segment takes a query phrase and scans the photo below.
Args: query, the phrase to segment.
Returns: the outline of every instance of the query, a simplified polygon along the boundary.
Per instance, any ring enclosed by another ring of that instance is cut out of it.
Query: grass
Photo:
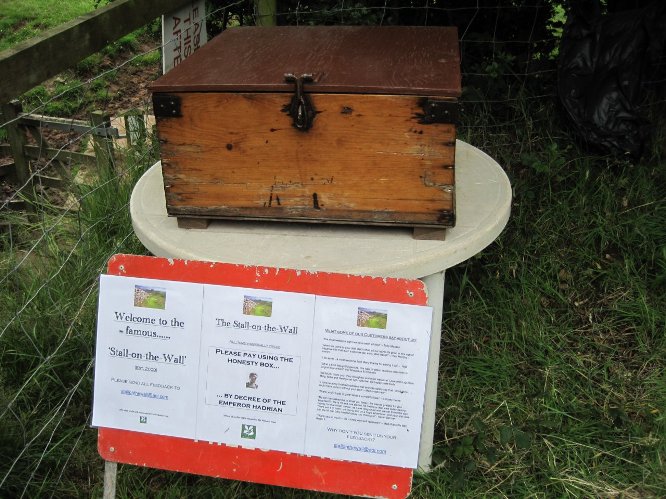
[[[666,495],[664,466],[666,390],[664,363],[666,356],[666,180],[659,149],[641,163],[586,154],[557,132],[552,123],[527,122],[514,127],[476,127],[480,119],[492,126],[492,115],[478,108],[474,125],[460,127],[464,138],[503,162],[515,191],[512,218],[500,238],[481,254],[448,271],[435,440],[434,471],[415,476],[413,497],[427,499],[454,496],[598,496],[653,497]],[[144,253],[132,234],[126,204],[136,173],[115,179],[102,178],[99,184],[80,193],[85,197],[81,211],[56,223],[57,213],[44,213],[38,225],[18,225],[10,243],[8,234],[2,234],[2,308],[0,316],[0,386],[0,425],[0,490],[9,495],[101,495],[102,464],[95,451],[95,431],[87,427],[91,404],[92,376],[91,369],[97,278],[109,256],[116,252]],[[271,497],[334,497],[329,495],[219,480],[121,465],[118,486],[118,497],[149,496]],[[525,101],[514,111],[534,118],[550,115],[541,103]],[[529,144],[516,138],[530,133]],[[37,235],[42,241],[30,251]]]
[[[65,1],[57,0],[3,0],[0,6],[0,51],[6,50],[16,44],[39,34],[45,30],[59,25],[79,16],[96,9],[96,0],[69,0]]]
[[[138,56],[132,60],[132,65],[143,66],[150,66],[157,65],[161,64],[161,53],[158,51],[155,51],[144,54]]]
[[[372,316],[371,316],[363,326],[369,328],[386,329],[387,321],[387,314],[377,314]]]
[[[666,175],[659,150],[642,163],[587,155],[565,140],[534,135],[528,150],[520,151],[519,130],[508,140],[516,145],[508,148],[469,130],[467,138],[485,149],[492,157],[501,158],[514,185],[515,198],[510,224],[494,245],[480,255],[447,273],[447,310],[444,322],[436,449],[440,472],[423,477],[423,498],[436,491],[474,496],[489,494],[516,496],[578,496],[621,495],[625,497],[663,496],[666,492],[666,476],[662,463],[665,445],[666,378],[663,373],[666,356],[666,223]],[[523,114],[538,117],[538,109]]]
[[[271,317],[272,313],[272,302],[258,302],[256,306],[252,309],[250,315],[256,316]]]
[[[131,62],[126,72],[140,72],[142,68],[154,67],[157,76],[161,58],[159,50],[148,51],[144,54],[133,55],[139,49],[141,42],[149,40],[149,28],[144,27],[127,35],[103,50],[82,60],[73,68],[65,71],[57,77],[35,87],[21,96],[21,101],[25,110],[37,110],[42,114],[59,117],[86,117],[91,111],[108,107],[112,100],[123,97],[119,92],[110,89],[122,86],[121,76],[129,77],[125,73],[121,74],[117,69],[109,69],[115,64],[128,58]]]
[[[0,311],[0,427],[0,495],[36,497],[51,494],[58,496],[90,496],[101,479],[102,469],[95,455],[95,431],[89,427],[92,366],[98,274],[103,271],[110,252],[142,253],[143,249],[131,232],[127,203],[132,187],[147,160],[145,156],[141,161],[127,165],[125,173],[102,172],[95,185],[78,187],[79,210],[66,212],[47,208],[38,211],[35,222],[15,220],[10,229],[0,233],[0,287],[4,304]]]
[[[164,310],[166,303],[166,292],[162,291],[149,291],[146,297],[140,301],[135,298],[134,306],[142,307],[147,308],[151,308]]]
[[[25,111],[36,110],[42,114],[59,117],[85,117],[90,111],[106,107],[113,99],[119,96],[109,90],[113,83],[117,83],[118,72],[109,68],[141,50],[142,44],[148,41],[153,47],[160,34],[160,21],[156,20],[146,26],[132,32],[111,43],[101,51],[91,55],[56,77],[32,89],[20,97]],[[21,42],[83,14],[107,4],[107,0],[76,0],[65,2],[53,0],[1,0],[0,5],[0,51],[10,48]],[[160,65],[161,55],[159,50],[153,50],[132,59],[130,65],[138,71],[143,67],[153,67],[157,69]],[[100,77],[90,81],[92,77]]]

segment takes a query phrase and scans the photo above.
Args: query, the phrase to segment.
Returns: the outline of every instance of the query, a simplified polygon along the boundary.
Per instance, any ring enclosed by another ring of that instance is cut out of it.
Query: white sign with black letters
[[[409,468],[417,465],[432,312],[431,307],[320,296],[309,294],[103,275],[100,284],[93,417],[93,425],[249,447]]]
[[[207,42],[205,10],[205,0],[194,0],[175,12],[162,16],[163,71],[164,75],[197,50]]]

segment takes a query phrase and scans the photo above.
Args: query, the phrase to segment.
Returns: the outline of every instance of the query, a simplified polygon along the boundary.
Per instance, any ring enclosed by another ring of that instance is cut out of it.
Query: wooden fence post
[[[114,499],[116,495],[117,467],[117,463],[110,461],[105,461],[104,482],[103,499]]]
[[[31,174],[28,160],[25,155],[24,148],[26,144],[26,137],[17,119],[19,114],[22,110],[21,104],[17,101],[13,101],[2,106],[3,121],[6,123],[5,128],[7,132],[7,137],[11,150],[15,165],[15,174],[21,187],[30,181]]]
[[[93,128],[93,145],[98,167],[102,169],[107,169],[112,172],[115,168],[114,161],[114,147],[113,140],[106,133],[106,129],[110,128],[110,116],[100,111],[93,111],[91,114],[91,124]]]
[[[30,169],[30,164],[25,154],[26,137],[23,128],[19,125],[18,117],[22,110],[21,104],[16,100],[1,106],[3,119],[12,156],[14,160],[14,171],[18,185],[18,189],[22,198],[20,202],[16,201],[15,205],[19,205],[27,211],[29,220],[34,221],[35,206],[33,202],[36,198],[34,190],[34,184]]]
[[[255,24],[258,26],[276,26],[276,11],[277,7],[276,5],[277,1],[275,0],[255,0]]]
[[[128,146],[131,146],[145,143],[147,136],[145,118],[142,111],[134,109],[128,112],[124,115],[125,129],[125,133]]]

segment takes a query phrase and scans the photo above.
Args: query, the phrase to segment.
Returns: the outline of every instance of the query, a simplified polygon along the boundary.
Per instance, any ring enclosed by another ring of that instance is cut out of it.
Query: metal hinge
[[[181,100],[179,96],[167,94],[157,93],[153,95],[153,101],[154,115],[159,118],[181,117]]]
[[[459,105],[457,101],[453,100],[423,99],[422,105],[423,111],[423,115],[419,115],[421,123],[426,124],[437,123],[454,124],[458,124],[459,120]]]

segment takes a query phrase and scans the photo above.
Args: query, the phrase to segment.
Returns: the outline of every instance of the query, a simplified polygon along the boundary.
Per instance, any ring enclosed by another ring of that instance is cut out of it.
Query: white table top
[[[167,216],[160,162],[156,163],[144,174],[135,187],[130,202],[131,217],[136,235],[148,250],[156,256],[297,269],[392,277],[419,278],[444,270],[469,258],[494,241],[504,228],[509,218],[512,194],[509,181],[504,171],[493,159],[478,149],[461,141],[456,142],[456,227],[447,230],[445,241],[413,240],[412,229],[299,223],[213,221],[207,229],[178,229],[176,218]]]

